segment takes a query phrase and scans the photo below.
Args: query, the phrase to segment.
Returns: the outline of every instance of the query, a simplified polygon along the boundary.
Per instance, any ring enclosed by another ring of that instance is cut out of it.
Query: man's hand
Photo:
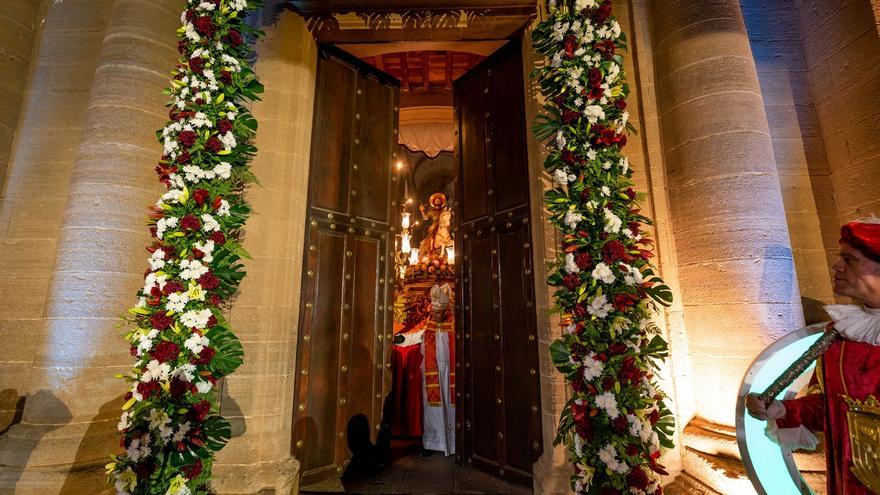
[[[746,408],[753,417],[760,420],[775,420],[785,417],[786,412],[784,404],[778,400],[774,400],[768,405],[756,394],[752,393],[747,395],[745,402]]]

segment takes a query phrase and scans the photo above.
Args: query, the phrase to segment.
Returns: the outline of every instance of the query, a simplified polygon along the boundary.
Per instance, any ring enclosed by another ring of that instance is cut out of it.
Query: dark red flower
[[[600,70],[595,68],[591,68],[588,72],[588,76],[591,87],[596,88],[600,87],[604,81],[604,77]]]
[[[221,151],[223,148],[223,144],[216,135],[215,136],[211,136],[208,140],[206,144],[206,149],[214,153]]]
[[[231,46],[236,47],[242,44],[243,40],[241,35],[239,31],[235,30],[230,30],[224,38]]]
[[[135,466],[134,470],[137,474],[138,478],[149,478],[153,473],[157,467],[155,463],[152,459],[149,459]]]
[[[221,231],[215,231],[210,235],[210,239],[217,245],[219,246],[225,244],[226,240],[224,233]]]
[[[592,20],[597,24],[604,24],[610,15],[611,15],[612,9],[611,3],[607,1],[602,4],[595,10],[591,16]]]
[[[611,487],[605,487],[600,490],[600,495],[621,495],[621,492]]]
[[[587,317],[589,314],[586,305],[582,304],[577,304],[573,309],[573,313],[576,317],[581,318]]]
[[[627,476],[627,482],[630,488],[636,488],[640,490],[644,490],[649,485],[650,481],[647,475],[640,467],[636,466],[632,470]]]
[[[195,386],[191,383],[175,378],[171,381],[170,388],[170,393],[173,398],[179,398],[186,394],[187,392],[191,392],[195,390]]]
[[[604,353],[597,353],[594,359],[601,362],[607,362],[608,358],[607,357]]]
[[[132,356],[136,356],[138,351],[138,350],[137,346],[130,346],[130,355]]]
[[[202,189],[196,189],[192,195],[193,198],[199,206],[203,206],[205,202],[209,199],[210,195],[209,191]]]
[[[561,158],[564,163],[571,165],[575,163],[576,161],[576,155],[572,152],[568,150],[563,150],[562,153]]]
[[[621,414],[612,420],[612,427],[619,432],[625,432],[628,428],[629,425],[626,416]]]
[[[204,69],[204,64],[205,62],[203,58],[199,57],[192,57],[189,61],[189,66],[192,71],[197,74],[202,74]]]
[[[205,254],[200,250],[194,247],[192,249],[192,254],[195,259],[201,259],[203,258]]]
[[[183,146],[188,148],[192,147],[195,143],[197,139],[197,134],[193,131],[185,130],[180,132],[178,136],[178,140]]]
[[[232,74],[230,71],[226,70],[222,70],[220,73],[220,80],[223,84],[230,85],[232,84]]]
[[[201,227],[201,222],[199,218],[194,215],[190,214],[185,216],[181,218],[180,222],[180,226],[181,230],[190,230],[188,231],[199,230]]]
[[[577,39],[574,35],[570,35],[565,38],[564,46],[565,54],[568,59],[574,58],[574,54],[578,47]]]
[[[625,193],[631,200],[636,198],[637,194],[635,190],[631,187],[628,187],[625,191]]]
[[[566,124],[570,124],[576,122],[581,116],[580,112],[571,110],[564,110],[563,115],[563,120]]]
[[[214,35],[216,28],[214,22],[210,16],[201,16],[192,21],[192,22],[197,32],[201,35],[210,38]]]
[[[194,479],[200,475],[203,468],[201,459],[197,459],[195,463],[182,467],[182,471],[186,478],[190,480]]]
[[[150,317],[152,327],[160,331],[164,329],[168,328],[172,326],[174,321],[170,316],[166,316],[165,312],[158,312],[154,314]]]
[[[637,382],[641,379],[643,372],[635,364],[635,357],[629,356],[624,359],[620,374],[621,378],[628,381],[632,384]]]
[[[187,151],[183,151],[183,152],[179,154],[176,160],[177,164],[186,164],[190,163],[191,159],[191,154]]]
[[[618,99],[615,103],[616,107],[621,110],[625,110],[627,106],[627,102],[623,99]]]
[[[584,270],[591,268],[593,265],[593,259],[589,252],[580,252],[575,257],[575,263],[579,269]]]
[[[193,22],[196,18],[196,14],[195,10],[191,9],[188,9],[185,14],[185,17],[188,22]]]
[[[210,303],[215,306],[219,306],[222,302],[222,298],[217,294],[210,294],[209,299]]]
[[[613,342],[609,347],[609,352],[613,355],[618,355],[625,354],[628,348],[624,343],[620,342]]]
[[[184,55],[188,50],[188,41],[185,39],[180,39],[178,42],[177,49],[179,54]]]
[[[176,359],[179,354],[179,346],[172,342],[160,342],[150,353],[152,357],[161,363],[169,362]]]
[[[595,50],[602,54],[602,55],[605,60],[609,60],[613,58],[616,50],[616,46],[614,42],[606,39],[595,44]]]
[[[233,126],[231,122],[227,119],[222,119],[217,122],[217,126],[218,130],[222,135],[233,130]]]
[[[597,134],[597,143],[609,146],[618,142],[618,136],[614,129],[607,128],[603,128],[600,133]]]
[[[148,382],[142,382],[137,385],[137,390],[140,395],[145,399],[149,399],[152,395],[156,394],[156,395],[160,394],[161,388],[160,384],[156,381],[152,381]]]
[[[639,234],[640,230],[640,223],[638,222],[633,221],[628,223],[627,225],[633,236],[635,236]]]
[[[590,188],[585,188],[581,193],[580,195],[581,201],[585,202],[589,201],[591,196],[591,192]]]
[[[206,324],[206,328],[209,329],[215,326],[218,322],[216,317],[212,314],[208,319]]]
[[[574,290],[580,286],[581,282],[579,275],[574,273],[569,273],[563,277],[563,283],[566,288],[570,291]]]
[[[192,419],[198,422],[204,422],[207,417],[210,413],[211,405],[209,401],[203,400],[193,405],[190,414]]]
[[[610,377],[605,377],[602,382],[602,389],[605,391],[609,391],[613,388],[614,384],[614,379]]]
[[[213,359],[216,353],[215,349],[210,347],[204,347],[198,356],[191,359],[191,364],[202,365],[208,365]]]
[[[581,375],[578,375],[578,377],[571,381],[570,384],[575,392],[583,393],[586,389],[586,386],[583,380]]]
[[[648,418],[652,426],[656,424],[659,420],[659,410],[655,408],[648,414]]]
[[[177,292],[182,292],[184,289],[183,285],[179,282],[175,281],[168,281],[165,285],[161,291],[166,295]]]
[[[617,240],[611,240],[602,247],[602,256],[606,264],[611,264],[624,258],[626,254],[626,248],[623,243]]]
[[[637,445],[633,444],[629,444],[626,449],[626,454],[629,456],[634,456],[638,455],[639,450]]]
[[[210,290],[214,289],[218,287],[220,282],[219,278],[209,271],[202,275],[198,280],[199,284],[205,289]]]

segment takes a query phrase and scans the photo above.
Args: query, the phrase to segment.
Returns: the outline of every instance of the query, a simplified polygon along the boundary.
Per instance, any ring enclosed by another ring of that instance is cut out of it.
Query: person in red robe
[[[768,422],[767,434],[775,441],[794,450],[815,448],[819,441],[809,431],[824,432],[827,469],[827,494],[832,495],[869,495],[874,493],[852,473],[853,458],[847,422],[847,405],[843,397],[863,401],[870,396],[880,398],[880,219],[872,218],[851,222],[841,227],[840,258],[833,267],[835,294],[853,299],[854,305],[826,305],[826,310],[832,318],[830,322],[842,337],[833,343],[818,360],[812,387],[807,395],[793,400],[775,401],[767,405],[754,394],[747,396],[746,406],[752,416]]]

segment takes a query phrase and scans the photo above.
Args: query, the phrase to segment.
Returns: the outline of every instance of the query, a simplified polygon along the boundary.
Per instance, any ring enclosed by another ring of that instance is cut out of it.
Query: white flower
[[[206,213],[201,215],[201,217],[203,224],[203,230],[207,232],[212,232],[220,230],[220,225],[212,215]]]
[[[219,136],[220,141],[224,146],[225,150],[230,151],[237,146],[237,142],[232,132],[229,131],[224,134]]]
[[[155,359],[148,362],[146,369],[141,378],[141,382],[149,382],[154,380],[161,381],[168,381],[171,370],[169,363],[160,363]]]
[[[199,354],[205,347],[209,345],[210,341],[207,337],[194,333],[184,342],[184,347],[190,350],[194,354]]]
[[[211,120],[207,118],[206,114],[202,112],[197,112],[190,120],[191,125],[196,128],[207,127],[213,127],[213,124]]]
[[[179,425],[172,438],[172,441],[175,443],[179,442],[185,439],[187,434],[191,430],[191,425],[188,421]]]
[[[576,323],[572,323],[568,325],[565,330],[567,334],[573,334],[576,329],[577,329],[577,325]]]
[[[164,259],[165,255],[164,250],[160,249],[156,249],[151,255],[149,259],[151,270],[156,271],[162,269],[166,263]]]
[[[642,274],[639,269],[625,264],[621,264],[622,267],[628,271],[624,273],[624,280],[627,285],[633,286],[641,284],[643,282],[643,278]]]
[[[597,4],[595,0],[576,0],[575,5],[575,10],[579,12],[585,9],[592,8],[596,8]]]
[[[166,303],[165,307],[168,311],[172,311],[176,313],[179,313],[184,311],[186,305],[190,300],[189,296],[185,293],[179,292],[168,294]]]
[[[241,72],[241,65],[239,61],[233,57],[229,56],[230,55],[223,53],[220,58],[227,65],[235,72]]]
[[[609,313],[613,309],[612,305],[608,301],[607,296],[601,295],[596,297],[592,300],[587,308],[588,313],[597,317],[597,318],[604,319]]]
[[[180,322],[187,327],[192,328],[206,328],[209,319],[212,314],[210,309],[204,309],[199,311],[191,310],[184,313],[180,316]]]
[[[152,349],[154,343],[154,339],[158,336],[159,332],[155,329],[151,329],[149,333],[141,335],[137,346],[137,356],[140,357],[145,353]]]
[[[603,164],[602,166],[603,170],[609,170],[612,168],[612,164],[610,161],[606,160]]]
[[[551,60],[551,66],[555,68],[561,67],[562,63],[563,53],[564,52],[560,51],[555,53]]]
[[[629,422],[629,431],[630,435],[640,438],[643,443],[647,443],[650,442],[653,431],[653,429],[650,422],[645,422],[633,414],[628,414],[627,418]]]
[[[175,369],[171,374],[172,377],[177,378],[185,382],[192,382],[195,376],[195,365],[187,363]]]
[[[179,220],[177,217],[163,217],[157,221],[156,227],[157,229],[157,238],[162,239],[164,234],[167,229],[177,227]]]
[[[601,376],[604,368],[604,363],[596,359],[595,358],[596,354],[591,352],[590,354],[584,357],[583,364],[583,376],[586,381],[591,381]]]
[[[232,165],[226,162],[222,162],[214,167],[213,171],[216,175],[222,179],[227,179],[231,176]]]
[[[583,114],[586,116],[589,122],[595,124],[599,120],[605,119],[605,113],[601,106],[597,105],[589,105],[585,107]]]
[[[619,167],[620,166],[622,171],[621,173],[625,175],[629,170],[630,166],[629,167],[629,162],[627,157],[622,157],[619,163]]]
[[[605,81],[609,86],[615,82],[618,78],[620,74],[620,67],[617,63],[612,63],[608,69],[608,73],[605,78]]]
[[[625,474],[628,470],[628,466],[617,458],[617,452],[613,446],[609,444],[607,444],[599,450],[598,455],[601,461],[608,466],[609,469],[619,474]]]
[[[208,2],[201,2],[198,6],[197,8],[201,10],[210,11],[214,10],[216,6],[212,3]]]
[[[164,288],[167,279],[167,275],[158,275],[154,272],[149,272],[145,278],[145,282],[144,286],[142,290],[144,295],[149,295],[154,287],[158,287],[160,290]]]
[[[574,100],[574,103],[576,107],[580,107],[583,106],[584,103],[582,98],[578,97]]]
[[[622,32],[620,24],[615,20],[614,20],[611,25],[612,34],[614,38],[619,38]]]
[[[121,416],[119,422],[117,426],[117,430],[121,432],[131,426],[129,419],[131,414],[126,410]]]
[[[129,459],[136,463],[150,455],[151,451],[149,444],[149,439],[148,435],[144,435],[144,436],[133,439],[126,450],[126,454]]]
[[[565,225],[572,229],[576,228],[578,223],[584,219],[583,215],[577,212],[573,211],[568,211],[565,215],[563,221]]]
[[[561,150],[565,148],[567,141],[562,131],[558,131],[557,135],[556,136],[556,144],[557,148]]]
[[[195,383],[198,393],[204,394],[209,392],[212,389],[213,385],[211,382],[207,381],[199,381]]]
[[[604,185],[600,188],[600,191],[602,195],[607,197],[610,196],[611,192],[609,187]]]
[[[648,378],[642,376],[642,383],[641,381],[642,388],[646,396],[650,397],[654,397],[657,393],[657,391]]]
[[[164,411],[156,409],[151,409],[148,419],[149,423],[149,427],[151,430],[155,430],[167,424],[171,421],[168,415]]]
[[[214,260],[212,254],[215,248],[215,244],[213,240],[208,240],[203,243],[195,242],[193,247],[203,253],[203,257],[201,259],[203,263],[210,263]]]
[[[614,274],[610,267],[603,262],[599,262],[594,268],[591,274],[592,278],[600,281],[606,284],[612,284],[616,279]]]
[[[604,231],[608,233],[618,233],[622,226],[622,220],[611,211],[606,209],[604,211],[604,220],[605,222]]]
[[[224,199],[222,199],[219,207],[217,210],[217,214],[220,216],[229,216],[230,214],[230,204]]]
[[[181,260],[180,264],[181,270],[179,277],[184,280],[196,280],[209,271],[208,267],[204,266],[199,260]]]
[[[247,0],[231,0],[229,5],[232,9],[236,11],[240,11],[245,9],[247,5]]]
[[[193,42],[200,42],[201,38],[196,31],[193,24],[189,22],[184,23],[185,34],[186,38],[187,38]]]
[[[573,253],[567,253],[565,259],[565,264],[564,268],[566,272],[570,273],[579,273],[580,270],[575,261],[575,257]]]

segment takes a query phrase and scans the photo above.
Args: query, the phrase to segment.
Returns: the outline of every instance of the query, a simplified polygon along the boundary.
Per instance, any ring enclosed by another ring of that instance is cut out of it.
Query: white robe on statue
[[[436,348],[437,364],[442,401],[441,406],[432,406],[428,404],[424,377],[425,373],[424,359],[421,367],[422,373],[423,425],[423,445],[425,449],[443,452],[448,456],[455,453],[455,410],[449,390],[450,356],[449,349],[451,332],[436,332]],[[424,341],[421,345],[422,355],[425,356]]]

